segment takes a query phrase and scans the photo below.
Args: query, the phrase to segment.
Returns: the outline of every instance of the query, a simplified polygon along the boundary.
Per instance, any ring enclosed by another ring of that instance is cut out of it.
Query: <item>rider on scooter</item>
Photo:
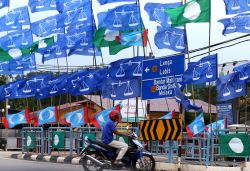
[[[102,142],[110,146],[118,149],[119,151],[119,153],[114,163],[115,164],[122,164],[121,160],[127,151],[128,147],[128,146],[126,143],[114,140],[113,139],[113,134],[115,134],[121,136],[125,136],[130,137],[132,136],[124,133],[119,132],[116,127],[117,124],[121,122],[122,117],[121,113],[117,110],[114,110],[109,113],[110,121],[107,122],[103,129],[102,136]]]

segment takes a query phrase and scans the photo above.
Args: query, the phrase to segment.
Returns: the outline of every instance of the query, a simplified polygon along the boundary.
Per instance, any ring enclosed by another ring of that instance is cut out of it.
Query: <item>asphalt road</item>
[[[15,159],[8,157],[10,156],[9,153],[1,152],[0,150],[0,171],[83,171],[83,169],[81,165],[77,165],[67,164],[57,163],[43,162],[31,161]]]

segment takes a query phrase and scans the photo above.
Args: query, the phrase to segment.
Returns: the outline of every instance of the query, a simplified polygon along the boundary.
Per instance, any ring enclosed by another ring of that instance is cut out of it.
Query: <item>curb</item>
[[[24,154],[11,154],[10,157],[16,159],[27,160],[38,161],[45,162],[60,163],[71,164],[75,165],[79,165],[80,163],[81,158],[79,157],[75,157],[71,159],[69,156],[65,157],[57,156],[50,156],[44,155],[38,154],[40,155]]]

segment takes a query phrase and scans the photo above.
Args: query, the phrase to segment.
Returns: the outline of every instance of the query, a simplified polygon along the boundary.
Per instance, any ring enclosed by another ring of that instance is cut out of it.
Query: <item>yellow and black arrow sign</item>
[[[180,119],[167,119],[165,120],[144,120],[140,121],[140,140],[179,140],[181,137],[181,130],[182,120]]]

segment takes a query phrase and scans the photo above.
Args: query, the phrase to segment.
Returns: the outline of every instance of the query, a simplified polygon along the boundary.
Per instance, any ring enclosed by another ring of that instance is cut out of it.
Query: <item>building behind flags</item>
[[[51,106],[46,108],[42,110],[40,110],[37,114],[37,118],[35,118],[34,122],[34,126],[38,126],[48,123],[53,123],[58,122],[58,115],[57,106]]]
[[[248,156],[250,155],[250,151],[249,140],[248,134],[243,134],[244,133],[240,134],[227,134],[219,135],[219,139],[220,153],[221,156]]]
[[[28,108],[18,113],[14,114],[10,114],[3,118],[3,121],[5,128],[12,128],[16,126],[16,125],[28,123],[30,122],[29,110]]]
[[[85,109],[81,109],[65,114],[65,118],[67,123],[70,123],[70,127],[73,128],[82,126],[87,123],[88,123],[88,108],[86,107],[83,108]]]

